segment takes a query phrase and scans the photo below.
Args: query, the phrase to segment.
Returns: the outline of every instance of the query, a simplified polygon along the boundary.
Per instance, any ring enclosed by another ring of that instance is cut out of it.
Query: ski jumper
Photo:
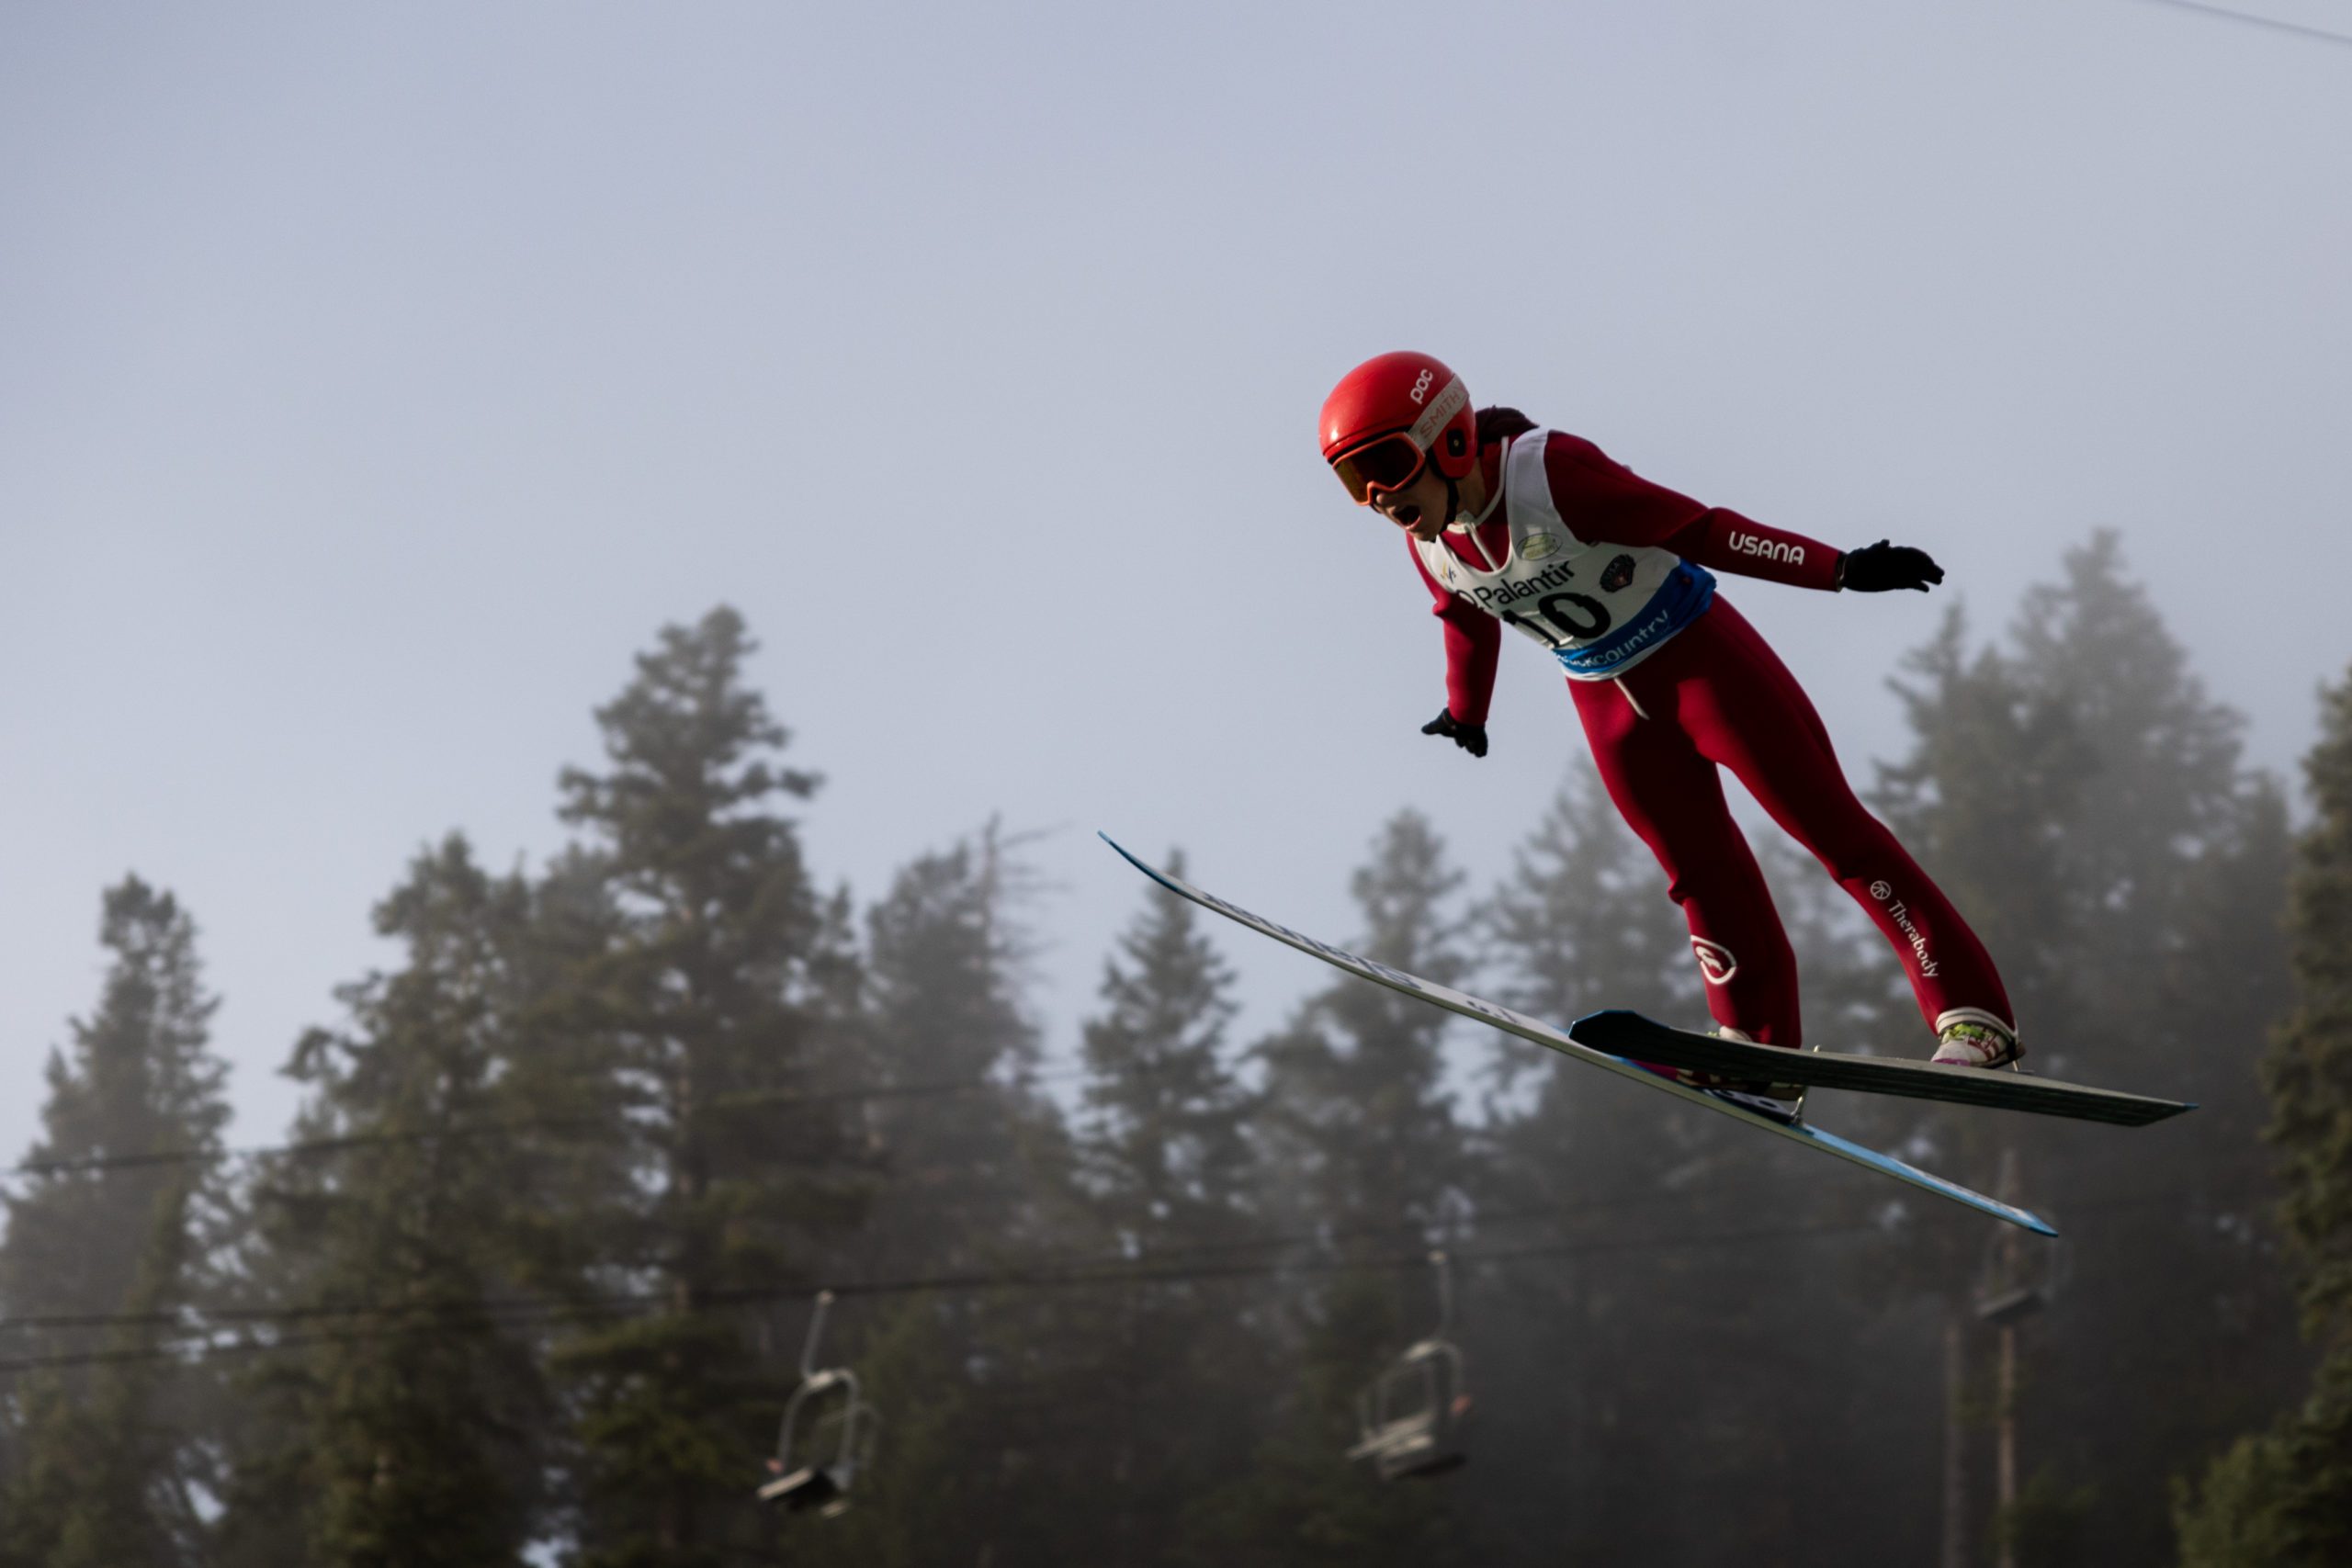
[[[1503,626],[1542,643],[1561,663],[1604,784],[1619,812],[1657,857],[1686,917],[1713,1017],[1762,1043],[1795,1047],[1803,1043],[1795,960],[1754,855],[1729,812],[1718,769],[1728,768],[1781,828],[1815,855],[1894,946],[1930,1028],[1975,1015],[2014,1027],[2009,1000],[1987,953],[1940,891],[1853,794],[1811,700],[1751,625],[1716,593],[1712,569],[1823,591],[1838,588],[1838,551],[1645,481],[1578,436],[1537,429],[1500,445],[1487,513],[1429,541],[1407,540],[1444,627],[1450,714],[1461,724],[1485,723]]]

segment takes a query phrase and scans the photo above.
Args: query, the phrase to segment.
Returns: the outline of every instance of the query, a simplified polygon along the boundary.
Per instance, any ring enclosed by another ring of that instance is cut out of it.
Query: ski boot
[[[2023,1053],[2013,1027],[1984,1010],[1956,1009],[1943,1014],[1936,1021],[1939,1044],[1930,1061],[1940,1065],[2018,1070]]]

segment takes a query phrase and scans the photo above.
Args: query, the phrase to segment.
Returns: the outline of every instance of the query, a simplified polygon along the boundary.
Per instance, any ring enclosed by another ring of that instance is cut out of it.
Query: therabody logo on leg
[[[1718,986],[1727,984],[1736,973],[1736,961],[1730,950],[1719,943],[1694,936],[1691,944],[1706,983]]]
[[[1932,978],[1940,975],[1939,964],[1930,953],[1927,938],[1912,919],[1909,907],[1905,901],[1893,898],[1894,889],[1889,882],[1880,878],[1870,885],[1869,891],[1874,900],[1887,906],[1887,913],[1903,935],[1918,964],[1921,976]]]

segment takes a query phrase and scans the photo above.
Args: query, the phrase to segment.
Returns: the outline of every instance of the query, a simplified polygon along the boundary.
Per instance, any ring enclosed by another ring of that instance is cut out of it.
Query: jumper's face
[[[1425,464],[1409,482],[1394,490],[1371,491],[1367,504],[1384,516],[1424,542],[1437,538],[1448,522],[1448,485],[1432,464]]]

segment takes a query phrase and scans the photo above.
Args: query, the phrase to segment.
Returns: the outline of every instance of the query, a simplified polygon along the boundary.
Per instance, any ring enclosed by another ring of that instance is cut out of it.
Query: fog
[[[565,843],[556,773],[601,757],[594,718],[662,627],[731,604],[761,646],[748,671],[823,788],[795,808],[816,880],[876,900],[899,867],[993,821],[1030,839],[1035,1009],[1049,1063],[1066,1063],[1140,884],[1093,839],[1101,828],[1251,908],[1339,941],[1357,927],[1347,880],[1399,807],[1418,807],[1477,887],[1497,880],[1585,749],[1548,662],[1507,649],[1484,762],[1417,733],[1444,694],[1439,635],[1396,539],[1330,482],[1309,428],[1329,383],[1369,354],[1410,345],[1445,356],[1480,400],[1514,404],[1679,490],[1843,547],[1887,537],[1929,549],[1950,574],[1936,595],[1823,596],[1727,577],[1724,586],[1808,687],[1858,781],[1908,743],[1888,677],[1956,601],[1988,640],[2103,527],[2211,698],[2244,715],[2247,761],[2291,777],[2348,653],[2338,598],[2352,564],[2340,472],[2352,418],[2352,46],[2175,4],[1674,0],[1645,6],[16,6],[0,28],[0,943],[11,959],[0,1002],[0,1149],[38,1136],[40,1066],[97,995],[99,890],[134,870],[195,915],[241,1145],[281,1138],[298,1095],[277,1070],[341,985],[394,959],[367,918],[421,847],[461,829],[489,866],[538,868]],[[1324,977],[1306,960],[1216,934],[1239,973],[1238,1042],[1275,1028]],[[2268,0],[2264,15],[2310,28],[2344,25],[2320,0]],[[1456,1043],[1458,1083],[1491,1046]]]

